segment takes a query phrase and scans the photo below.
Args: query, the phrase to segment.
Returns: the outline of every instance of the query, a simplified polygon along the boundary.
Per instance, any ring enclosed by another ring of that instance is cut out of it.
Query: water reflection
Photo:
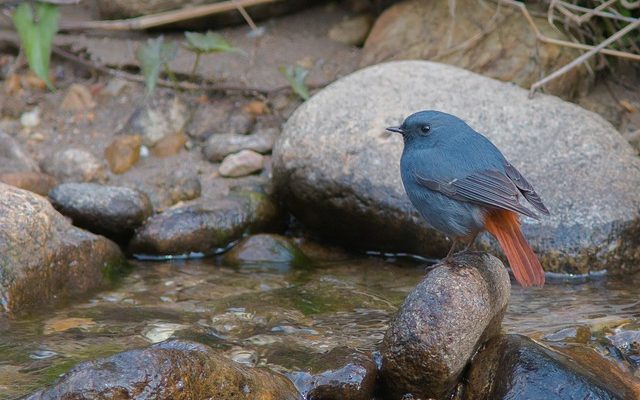
[[[138,263],[132,273],[122,280],[119,288],[98,294],[88,301],[49,313],[11,322],[0,320],[0,399],[14,398],[52,381],[79,361],[106,356],[126,349],[145,346],[171,337],[197,340],[219,349],[227,356],[246,365],[268,365],[279,370],[300,369],[317,354],[342,345],[365,351],[376,349],[396,308],[424,275],[424,265],[405,259],[385,260],[377,258],[364,258],[346,262],[330,263],[312,268],[295,269],[282,266],[222,267],[209,260]],[[640,359],[633,344],[634,338],[640,339],[640,305],[639,296],[640,276],[621,280],[603,278],[577,284],[551,283],[540,289],[524,289],[513,286],[511,303],[504,324],[505,331],[526,334],[549,343],[582,342],[594,347],[634,372]],[[615,344],[624,348],[621,354],[614,354]]]

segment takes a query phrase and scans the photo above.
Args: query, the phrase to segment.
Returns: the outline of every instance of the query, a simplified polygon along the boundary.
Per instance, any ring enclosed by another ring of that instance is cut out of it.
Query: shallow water
[[[78,362],[161,341],[171,337],[196,340],[217,348],[236,361],[249,365],[266,365],[282,371],[304,368],[315,355],[337,346],[347,346],[365,351],[375,350],[383,336],[389,319],[408,293],[424,275],[424,266],[411,260],[384,259],[372,257],[295,269],[282,265],[258,265],[230,268],[217,265],[214,260],[159,262],[136,262],[133,271],[113,290],[96,294],[90,299],[49,313],[11,322],[0,320],[0,399],[12,399],[51,382]],[[588,344],[629,372],[638,375],[640,360],[623,354],[612,345],[621,335],[640,332],[640,275],[624,280],[604,278],[581,283],[549,282],[544,288],[525,290],[513,285],[511,302],[503,325],[506,332],[526,334],[549,344],[580,342]]]

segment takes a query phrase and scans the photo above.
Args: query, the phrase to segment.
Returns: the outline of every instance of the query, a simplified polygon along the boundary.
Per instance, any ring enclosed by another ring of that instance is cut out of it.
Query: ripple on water
[[[407,294],[424,276],[424,265],[403,260],[383,260],[376,257],[352,261],[331,263],[312,269],[234,268],[221,267],[208,260],[139,263],[133,273],[123,279],[117,289],[97,294],[90,300],[58,310],[52,315],[35,316],[19,321],[2,321],[0,341],[0,399],[17,397],[49,382],[80,361],[108,355],[175,337],[200,341],[219,349],[229,358],[246,365],[266,365],[282,371],[303,369],[321,354],[340,346],[369,352],[377,349],[390,319]],[[526,334],[549,344],[586,343],[637,374],[640,356],[640,276],[621,280],[602,278],[579,283],[551,282],[543,288],[525,290],[513,285],[511,301],[503,325],[507,332]]]

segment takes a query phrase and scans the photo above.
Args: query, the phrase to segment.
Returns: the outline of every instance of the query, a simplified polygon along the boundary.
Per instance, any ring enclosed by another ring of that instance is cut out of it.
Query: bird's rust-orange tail
[[[498,210],[490,212],[485,221],[485,227],[498,241],[510,264],[511,268],[518,283],[525,288],[533,285],[540,286],[544,285],[544,271],[536,256],[525,239],[520,229],[520,223],[517,214],[513,212],[505,210]]]

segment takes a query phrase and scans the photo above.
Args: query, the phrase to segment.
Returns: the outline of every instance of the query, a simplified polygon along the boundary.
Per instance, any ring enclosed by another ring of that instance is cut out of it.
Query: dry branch
[[[607,46],[616,41],[628,33],[640,26],[640,20],[637,21],[628,25],[614,34],[592,49],[554,72],[541,80],[533,84],[530,89],[530,97],[534,94],[536,90],[548,82],[564,74],[573,68],[578,66],[594,55],[598,53]]]
[[[274,2],[280,0],[228,0],[221,2],[199,6],[179,9],[127,19],[117,20],[91,21],[62,21],[60,24],[60,29],[69,31],[76,30],[97,30],[120,31],[143,30],[162,26],[174,23],[212,15],[233,10],[238,10],[246,20],[248,15],[243,8],[248,7],[255,5]],[[250,26],[254,22],[249,18],[247,22]]]

